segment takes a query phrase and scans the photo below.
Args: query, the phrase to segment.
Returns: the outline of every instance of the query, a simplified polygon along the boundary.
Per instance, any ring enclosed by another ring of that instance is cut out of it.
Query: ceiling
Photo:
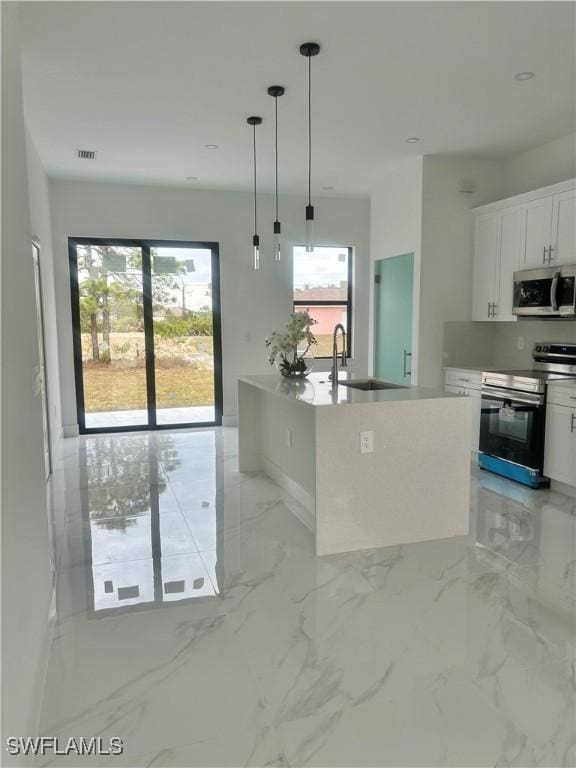
[[[251,113],[263,116],[264,124],[258,129],[261,189],[273,189],[273,100],[265,91],[270,84],[284,84],[287,93],[280,100],[280,191],[304,194],[306,171],[306,61],[298,52],[299,43],[311,40],[322,44],[320,55],[313,60],[313,186],[316,193],[366,196],[386,164],[408,155],[465,153],[497,159],[575,131],[574,3],[568,2],[25,2],[21,4],[25,110],[31,133],[50,176],[226,189],[248,189],[251,184],[251,128],[244,122]],[[76,148],[97,150],[96,161],[76,160]],[[514,79],[515,72],[534,71],[537,77],[521,83]],[[420,143],[406,144],[406,137],[421,137]]]

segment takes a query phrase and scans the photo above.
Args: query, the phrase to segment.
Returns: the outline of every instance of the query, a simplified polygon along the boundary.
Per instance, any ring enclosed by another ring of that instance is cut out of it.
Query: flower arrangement
[[[305,376],[311,371],[305,358],[312,346],[317,343],[315,337],[309,328],[317,322],[306,312],[292,312],[283,332],[275,331],[265,340],[270,364],[276,363],[281,374],[287,377],[300,377]]]

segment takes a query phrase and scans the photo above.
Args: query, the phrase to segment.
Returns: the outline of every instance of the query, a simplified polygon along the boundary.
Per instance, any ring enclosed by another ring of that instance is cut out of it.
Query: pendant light
[[[262,118],[258,116],[252,116],[247,119],[247,123],[253,127],[253,155],[254,177],[254,224],[253,247],[253,267],[255,271],[260,270],[260,243],[259,236],[257,232],[257,165],[256,142],[256,126],[262,124]]]
[[[278,184],[278,97],[282,96],[285,92],[284,86],[273,85],[267,89],[268,94],[275,99],[275,220],[273,224],[273,259],[278,263],[281,259],[281,225],[279,219]]]
[[[308,58],[308,202],[306,208],[306,227],[305,232],[306,252],[314,252],[314,208],[311,203],[311,166],[312,162],[311,117],[311,58],[319,54],[320,48],[319,44],[313,42],[309,42],[301,45],[299,50],[302,55]]]

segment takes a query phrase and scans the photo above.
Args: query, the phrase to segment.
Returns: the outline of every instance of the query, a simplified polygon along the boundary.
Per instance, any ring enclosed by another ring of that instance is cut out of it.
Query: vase
[[[304,347],[298,347],[295,355],[288,355],[280,354],[276,360],[276,366],[283,377],[290,378],[303,378],[309,375],[312,370],[314,362],[314,356],[308,348]]]

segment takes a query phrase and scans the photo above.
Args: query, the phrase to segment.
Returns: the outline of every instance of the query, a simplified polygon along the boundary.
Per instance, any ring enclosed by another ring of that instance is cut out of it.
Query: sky
[[[152,256],[167,256],[174,258],[178,261],[187,261],[192,259],[194,263],[195,271],[193,272],[188,271],[181,277],[186,285],[206,285],[211,282],[211,251],[208,249],[192,249],[168,247],[166,248],[152,248]]]
[[[347,248],[337,247],[316,247],[313,253],[306,253],[305,248],[302,246],[294,248],[294,286],[302,289],[305,285],[314,286],[340,286],[341,281],[346,281],[348,276],[347,263]]]

